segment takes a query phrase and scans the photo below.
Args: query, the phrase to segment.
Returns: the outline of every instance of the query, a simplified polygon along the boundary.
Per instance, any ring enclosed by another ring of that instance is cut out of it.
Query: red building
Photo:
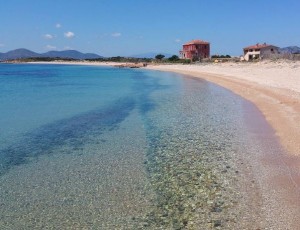
[[[205,41],[199,40],[193,40],[183,45],[183,50],[180,51],[180,57],[183,59],[189,59],[193,60],[197,59],[200,60],[204,58],[209,58],[210,56],[210,43]]]

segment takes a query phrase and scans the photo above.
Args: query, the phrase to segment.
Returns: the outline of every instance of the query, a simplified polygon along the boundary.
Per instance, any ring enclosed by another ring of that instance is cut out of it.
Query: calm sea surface
[[[0,64],[0,229],[163,229],[178,229],[187,228],[229,226],[235,222],[234,202],[239,196],[235,194],[236,166],[233,159],[239,151],[250,151],[248,147],[241,147],[247,138],[243,131],[245,127],[244,114],[244,101],[226,90],[206,82],[171,73],[103,67],[54,65],[20,65]]]

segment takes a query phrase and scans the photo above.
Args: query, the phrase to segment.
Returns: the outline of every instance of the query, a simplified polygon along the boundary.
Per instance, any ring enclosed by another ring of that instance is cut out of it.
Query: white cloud
[[[59,23],[58,23],[54,26],[57,28],[61,28],[63,26]]]
[[[54,36],[50,34],[46,34],[43,36],[45,39],[49,39],[49,40],[54,38]]]
[[[56,46],[48,45],[45,47],[47,50],[56,50],[58,48]]]
[[[181,42],[181,39],[175,39],[176,44],[177,43]]]
[[[121,35],[121,33],[117,32],[113,33],[110,35],[113,37],[120,37]]]
[[[64,36],[67,38],[72,38],[76,35],[72,32],[70,31],[65,33],[64,32]]]
[[[0,47],[4,47],[5,45],[0,43]]]

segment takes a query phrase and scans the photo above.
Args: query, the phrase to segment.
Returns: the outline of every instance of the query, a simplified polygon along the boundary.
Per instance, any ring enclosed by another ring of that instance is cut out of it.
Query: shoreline
[[[245,119],[248,124],[256,135],[259,135],[266,146],[273,146],[269,142],[269,137],[278,141],[278,147],[274,149],[270,149],[266,148],[263,152],[250,156],[240,153],[244,166],[241,165],[241,170],[245,170],[243,176],[247,187],[252,179],[257,183],[258,189],[246,191],[247,197],[252,196],[250,205],[258,204],[253,199],[254,193],[258,197],[262,197],[261,216],[268,224],[266,225],[274,227],[278,229],[298,229],[298,220],[300,216],[300,121],[300,65],[293,71],[289,72],[291,63],[281,69],[271,63],[245,64],[225,63],[225,64],[197,66],[169,65],[151,66],[146,69],[178,73],[207,81],[225,88],[249,102],[261,113],[261,120],[265,120],[273,133],[274,138],[270,135],[265,134],[267,128],[255,126],[252,120],[251,112],[248,114],[246,109]]]
[[[287,226],[292,226],[292,229],[297,229],[297,221],[300,217],[300,121],[300,62],[268,62],[264,61],[259,63],[226,63],[191,65],[150,65],[143,69],[147,70],[172,72],[195,78],[202,79],[227,89],[235,94],[240,96],[255,106],[272,129],[274,133],[274,139],[277,139],[283,148],[284,152],[273,150],[265,150],[262,155],[256,154],[252,156],[246,156],[241,153],[241,157],[245,165],[241,165],[241,171],[245,166],[245,186],[249,186],[251,178],[257,183],[259,190],[245,192],[247,196],[251,196],[251,205],[255,206],[256,202],[252,203],[254,194],[258,194],[263,199],[261,207],[263,218],[273,226],[282,229]],[[79,65],[102,66],[115,66],[125,64],[110,62],[102,63],[70,62],[49,63],[32,63],[35,64],[64,64]],[[247,113],[245,119],[251,121],[251,115]],[[261,130],[255,133],[260,134],[264,132],[264,128],[258,127]],[[268,136],[265,141],[268,146]],[[250,165],[251,170],[246,169]]]
[[[151,65],[141,70],[176,72],[188,78],[202,79],[213,85],[217,85],[243,98],[245,103],[242,118],[246,121],[246,126],[250,128],[246,134],[257,138],[257,142],[249,142],[251,146],[258,147],[252,154],[248,154],[242,150],[245,146],[241,144],[241,150],[232,155],[232,159],[238,170],[238,182],[235,187],[237,192],[244,199],[238,207],[247,214],[239,217],[246,223],[256,221],[258,225],[281,229],[297,229],[298,225],[297,221],[300,217],[300,162],[297,147],[299,136],[299,115],[298,111],[300,98],[299,76],[300,65],[293,63],[281,63],[278,68],[278,63],[263,62],[261,63],[227,63],[192,65]],[[117,67],[123,63],[106,62],[102,63],[76,62],[35,62],[30,64],[54,64],[100,66],[113,66]],[[259,143],[263,143],[261,149]],[[288,71],[292,72],[286,76]]]
[[[205,80],[212,83],[216,84],[229,90],[254,104],[262,113],[267,121],[274,130],[276,135],[283,146],[291,156],[300,156],[300,121],[300,104],[300,62],[284,61],[276,63],[266,62],[256,63],[224,63],[197,65],[192,65],[172,64],[168,65],[162,64],[156,65],[150,64],[146,67],[141,68],[152,70],[173,72]],[[54,64],[100,66],[109,66],[114,67],[123,66],[129,63],[105,62],[86,62],[78,61],[72,62],[58,61],[56,62],[30,62],[27,64]]]
[[[227,63],[216,65],[212,64],[204,66],[178,65],[166,65],[150,66],[146,69],[173,72],[205,80],[225,88],[253,103],[260,110],[274,130],[281,143],[291,156],[300,156],[300,121],[300,113],[300,62],[293,76],[288,76],[293,78],[294,83],[286,84],[290,80],[283,75],[288,67],[281,71],[280,76],[273,76],[276,78],[271,81],[272,77],[270,74],[278,74],[273,70],[275,64],[272,65],[264,63],[260,65],[252,64],[242,64]],[[267,80],[263,77],[264,71],[269,71]],[[243,67],[248,69],[243,74]],[[298,80],[296,74],[299,74]],[[250,72],[251,67],[253,72]]]

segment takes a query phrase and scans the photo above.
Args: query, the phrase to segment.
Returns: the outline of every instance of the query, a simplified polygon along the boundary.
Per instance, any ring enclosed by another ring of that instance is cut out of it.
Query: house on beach
[[[269,58],[273,56],[273,57],[279,54],[279,47],[273,46],[275,45],[270,45],[265,43],[261,44],[257,43],[256,45],[253,45],[243,48],[244,54],[243,60],[249,61],[257,59]]]
[[[200,60],[204,58],[209,58],[210,56],[210,43],[205,41],[199,40],[193,40],[189,42],[188,42],[183,45],[183,49],[180,52],[180,57],[181,59]]]

